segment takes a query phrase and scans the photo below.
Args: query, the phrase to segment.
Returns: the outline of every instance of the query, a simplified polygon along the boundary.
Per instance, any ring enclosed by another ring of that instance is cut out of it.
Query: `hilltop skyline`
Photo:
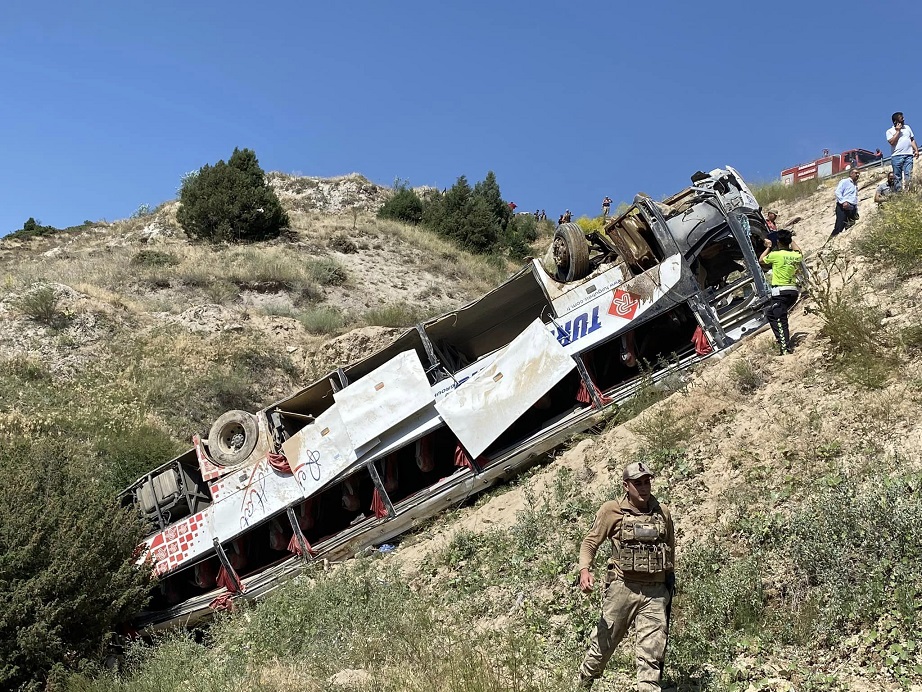
[[[526,211],[544,209],[553,220],[568,207],[575,215],[596,215],[606,194],[618,204],[642,190],[657,198],[684,186],[693,172],[731,164],[750,182],[776,179],[781,169],[819,156],[823,149],[888,148],[883,136],[893,110],[903,111],[910,126],[922,120],[922,102],[900,62],[913,56],[889,57],[890,13],[853,0],[822,7],[784,1],[769,8],[698,7],[677,3],[620,8],[593,1],[562,11],[553,3],[467,3],[463,8],[411,2],[396,8],[361,2],[320,8],[285,1],[260,11],[239,1],[187,5],[172,0],[144,10],[110,3],[83,9],[57,0],[40,4],[11,3],[0,10],[0,34],[8,96],[0,107],[7,157],[0,177],[0,235],[18,229],[30,217],[57,227],[128,216],[142,204],[155,205],[175,197],[183,173],[229,157],[235,147],[254,149],[264,170],[327,177],[357,172],[384,186],[402,179],[415,186],[450,187],[461,174],[473,182],[494,170],[504,198]],[[919,26],[922,7],[899,7],[900,26]],[[861,32],[839,30],[844,17]],[[850,56],[854,47],[872,56]]]

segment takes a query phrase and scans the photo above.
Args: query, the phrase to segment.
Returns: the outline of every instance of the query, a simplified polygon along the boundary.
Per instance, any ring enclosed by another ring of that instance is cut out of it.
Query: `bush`
[[[47,326],[59,326],[66,317],[60,307],[60,296],[53,286],[47,285],[39,285],[30,289],[17,301],[16,306],[25,314],[34,320]]]
[[[130,265],[144,267],[155,267],[176,266],[181,262],[171,253],[153,250],[141,250],[130,259]]]
[[[187,234],[192,238],[215,242],[253,242],[277,237],[289,223],[289,217],[282,207],[276,194],[267,183],[253,151],[235,149],[228,163],[220,161],[214,166],[205,165],[197,175],[184,179],[177,218]]]
[[[805,641],[816,641],[816,636],[831,639],[861,625],[872,625],[882,615],[892,616],[904,625],[903,636],[916,639],[922,632],[922,620],[917,613],[916,602],[922,595],[922,582],[917,567],[922,555],[922,494],[919,489],[919,477],[887,478],[874,475],[863,486],[837,476],[829,479],[828,486],[813,493],[802,507],[787,520],[780,518],[768,534],[776,537],[797,581],[787,586],[794,607],[812,595],[815,608],[806,624]]]
[[[13,232],[8,235],[9,238],[15,238],[24,239],[33,237],[54,234],[60,230],[52,226],[41,225],[34,218],[30,217],[23,225],[22,229]]]
[[[787,185],[778,180],[767,182],[754,183],[749,185],[751,191],[761,205],[766,206],[779,201],[791,202],[811,196],[816,192],[821,183],[814,179]]]
[[[344,323],[343,315],[337,309],[324,306],[305,311],[298,318],[305,329],[309,332],[315,334],[330,334],[334,333],[343,327]]]
[[[730,373],[731,379],[736,389],[742,394],[750,394],[762,386],[765,382],[765,378],[759,366],[754,364],[746,359],[740,359],[733,363]]]
[[[894,267],[900,276],[906,276],[922,272],[922,200],[916,194],[901,194],[893,196],[883,207],[868,233],[857,241],[857,248],[863,254],[878,260],[882,265]]]
[[[139,521],[116,506],[108,486],[98,481],[98,470],[90,457],[45,436],[40,443],[7,438],[0,447],[0,689],[40,690],[53,668],[76,667],[102,653],[109,631],[139,610],[148,595],[149,573],[135,566],[131,555],[144,536]]]
[[[397,303],[369,309],[363,314],[363,321],[366,325],[390,327],[409,327],[422,321],[432,314],[438,314],[439,311],[429,312],[418,306],[402,303]]]
[[[339,234],[332,237],[328,242],[328,247],[332,250],[346,254],[353,254],[358,252],[358,245],[350,238],[344,234]]]
[[[431,230],[444,237],[453,241],[463,248],[478,253],[487,253],[494,249],[502,229],[488,202],[483,196],[475,195],[465,176],[461,176],[446,193],[433,195],[425,207],[423,214],[423,223]]]
[[[388,219],[414,224],[419,224],[423,217],[423,202],[415,191],[407,187],[406,183],[398,182],[395,186],[395,192],[380,209],[377,214],[379,218]]]
[[[311,279],[321,285],[326,286],[339,286],[344,284],[348,278],[345,268],[337,260],[330,258],[319,258],[311,262],[308,266],[308,273]]]
[[[823,322],[821,332],[830,342],[830,350],[839,367],[851,381],[864,387],[875,388],[883,386],[895,361],[892,354],[881,347],[886,345],[887,335],[883,327],[881,311],[866,304],[857,288],[851,283],[858,271],[846,256],[833,253],[818,256],[817,265],[811,273],[809,286],[811,296],[815,301],[818,313]]]

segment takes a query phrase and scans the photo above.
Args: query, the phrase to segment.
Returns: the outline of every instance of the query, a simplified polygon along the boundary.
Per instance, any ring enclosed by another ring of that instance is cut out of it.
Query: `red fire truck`
[[[813,161],[786,169],[781,172],[781,182],[788,185],[803,181],[827,177],[844,171],[854,166],[859,167],[878,162],[883,159],[883,155],[879,149],[875,152],[862,149],[853,149],[837,154],[829,154],[828,150],[824,150],[823,156]]]

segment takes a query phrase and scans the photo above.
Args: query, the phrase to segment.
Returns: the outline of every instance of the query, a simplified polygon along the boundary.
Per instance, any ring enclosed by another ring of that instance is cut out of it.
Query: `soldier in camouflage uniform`
[[[591,593],[594,582],[592,564],[598,549],[607,538],[612,544],[612,555],[605,580],[601,617],[591,634],[589,648],[580,669],[580,685],[588,690],[599,676],[633,621],[636,632],[637,691],[644,692],[659,690],[668,631],[667,611],[674,582],[674,527],[670,514],[651,493],[651,481],[654,475],[643,462],[628,464],[623,473],[624,496],[619,500],[606,502],[601,507],[590,531],[581,545],[579,561],[579,585],[583,592]]]

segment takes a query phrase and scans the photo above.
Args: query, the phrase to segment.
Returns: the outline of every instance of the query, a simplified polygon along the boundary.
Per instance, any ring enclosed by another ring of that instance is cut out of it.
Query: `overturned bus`
[[[229,411],[214,422],[207,439],[193,438],[193,448],[142,477],[122,493],[122,502],[135,505],[152,526],[140,559],[159,577],[148,605],[132,625],[147,632],[173,624],[192,624],[239,599],[260,598],[316,559],[340,559],[397,536],[423,520],[512,474],[574,433],[591,427],[607,410],[631,397],[645,382],[656,381],[723,350],[765,325],[761,309],[770,295],[757,258],[767,231],[757,201],[738,173],[729,167],[693,175],[691,186],[660,203],[640,194],[623,214],[608,220],[602,232],[585,235],[577,224],[562,224],[557,231],[548,261],[534,260],[478,301],[410,328],[386,347],[360,361],[339,368],[288,397],[257,412]]]

